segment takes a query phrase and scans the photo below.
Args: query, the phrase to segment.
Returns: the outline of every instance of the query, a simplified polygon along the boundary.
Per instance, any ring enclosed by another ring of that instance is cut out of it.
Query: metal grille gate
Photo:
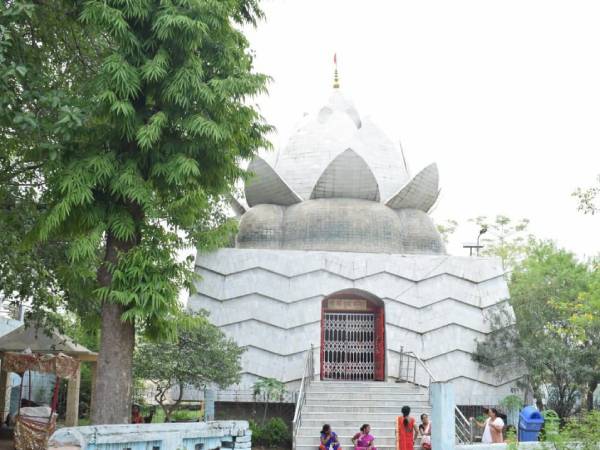
[[[324,379],[358,381],[373,380],[375,369],[374,353],[375,347],[375,313],[324,313],[323,365]]]

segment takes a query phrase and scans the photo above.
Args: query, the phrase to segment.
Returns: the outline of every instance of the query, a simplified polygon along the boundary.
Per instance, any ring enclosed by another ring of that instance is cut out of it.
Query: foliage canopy
[[[220,329],[210,323],[204,315],[197,315],[186,321],[183,329],[179,331],[177,341],[156,343],[146,340],[138,344],[134,356],[134,376],[140,380],[148,380],[152,382],[156,391],[155,399],[165,412],[165,421],[168,421],[181,402],[185,388],[203,389],[209,384],[215,384],[222,388],[238,382],[241,370],[240,359],[243,352],[232,340],[226,337]],[[173,403],[167,396],[177,387],[178,396]]]
[[[514,268],[510,281],[510,305],[514,314],[514,318],[509,310],[500,311],[493,317],[495,330],[487,340],[478,343],[476,358],[482,365],[504,371],[507,363],[525,364],[529,384],[538,400],[543,396],[542,387],[549,387],[548,405],[563,417],[569,416],[580,394],[596,387],[600,356],[598,349],[600,334],[588,336],[589,341],[584,341],[569,331],[571,316],[570,309],[580,304],[582,296],[588,296],[593,288],[591,281],[597,274],[586,264],[578,261],[572,253],[558,248],[551,242],[531,241],[527,250],[525,259]]]
[[[235,226],[214,211],[244,172],[239,167],[240,160],[252,157],[259,148],[269,146],[264,135],[270,130],[250,100],[265,90],[268,77],[254,72],[252,55],[240,26],[254,23],[263,16],[255,0],[106,0],[37,2],[32,0],[10,0],[0,8],[0,175],[0,202],[13,235],[0,242],[4,250],[17,249],[27,235],[29,244],[43,252],[52,247],[46,260],[25,249],[0,268],[13,282],[1,289],[4,294],[34,297],[36,280],[46,287],[41,303],[55,310],[58,300],[82,288],[74,303],[91,305],[90,315],[103,318],[98,375],[98,424],[128,421],[131,392],[131,369],[135,324],[152,338],[173,340],[176,336],[175,320],[180,314],[179,291],[193,288],[193,268],[190,260],[181,261],[176,257],[183,248],[211,249],[228,241]],[[19,276],[19,267],[28,267],[27,276]],[[31,219],[19,230],[21,217]],[[65,268],[62,275],[53,268]]]

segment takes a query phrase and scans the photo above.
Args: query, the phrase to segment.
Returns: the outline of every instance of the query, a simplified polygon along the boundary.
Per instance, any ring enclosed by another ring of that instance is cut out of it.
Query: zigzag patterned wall
[[[493,404],[508,394],[522,372],[513,370],[501,379],[482,369],[471,357],[477,342],[490,332],[489,313],[507,302],[508,291],[500,263],[497,259],[446,256],[373,254],[363,253],[237,249],[223,249],[214,253],[197,255],[196,271],[203,278],[197,285],[197,293],[190,298],[188,306],[191,310],[205,309],[209,311],[211,320],[247,350],[243,357],[243,385],[249,385],[260,377],[274,377],[294,386],[302,376],[304,353],[312,344],[318,346],[320,342],[321,303],[324,298],[334,293],[350,289],[370,293],[384,301],[386,324],[386,373],[389,380],[395,379],[398,373],[400,347],[414,352],[425,361],[437,380],[452,380],[456,388],[457,404]]]

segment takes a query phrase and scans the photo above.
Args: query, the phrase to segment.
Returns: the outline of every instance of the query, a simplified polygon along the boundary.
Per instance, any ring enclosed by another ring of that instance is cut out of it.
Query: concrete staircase
[[[296,450],[316,450],[319,444],[319,434],[323,424],[328,423],[338,435],[343,450],[352,450],[351,438],[364,422],[371,425],[371,433],[375,438],[375,446],[381,450],[394,450],[396,445],[395,430],[395,418],[400,415],[402,406],[407,405],[411,407],[411,415],[420,423],[419,416],[423,413],[430,414],[431,409],[427,389],[410,383],[317,381],[310,383],[306,393],[306,400],[301,413],[301,423],[296,439]]]

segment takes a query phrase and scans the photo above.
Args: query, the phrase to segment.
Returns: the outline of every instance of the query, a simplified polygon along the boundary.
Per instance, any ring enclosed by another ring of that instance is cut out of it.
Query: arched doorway
[[[322,380],[369,381],[383,381],[385,377],[385,328],[384,305],[380,299],[364,291],[352,289],[338,292],[329,296],[322,301],[321,332],[320,371]]]

